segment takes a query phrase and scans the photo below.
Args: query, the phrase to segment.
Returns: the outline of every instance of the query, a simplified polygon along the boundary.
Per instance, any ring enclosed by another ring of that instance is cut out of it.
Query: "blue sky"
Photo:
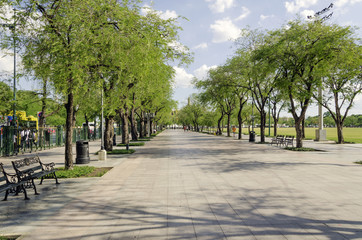
[[[180,33],[180,42],[190,48],[194,55],[194,62],[188,66],[175,66],[176,74],[175,79],[176,83],[174,97],[175,100],[179,101],[179,106],[184,106],[187,102],[187,97],[192,93],[197,91],[191,86],[191,81],[194,77],[201,78],[205,77],[208,69],[225,63],[226,59],[232,55],[236,48],[233,42],[239,35],[242,28],[251,27],[249,28],[272,29],[279,28],[289,20],[294,19],[299,15],[305,17],[321,10],[327,7],[333,2],[334,6],[330,12],[334,12],[332,18],[328,21],[342,25],[350,25],[362,28],[362,0],[249,0],[156,0],[152,1],[145,1],[145,6],[150,6],[158,12],[164,18],[183,16],[189,20],[179,20],[180,26],[184,29]],[[362,97],[360,96],[356,105],[350,113],[362,113]],[[308,115],[317,115],[316,108],[311,107]],[[362,38],[362,31],[360,28],[357,33]]]

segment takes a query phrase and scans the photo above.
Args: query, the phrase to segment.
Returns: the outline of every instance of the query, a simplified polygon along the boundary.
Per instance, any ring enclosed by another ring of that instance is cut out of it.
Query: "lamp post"
[[[319,103],[318,102],[319,122],[319,127],[320,128],[316,129],[316,141],[325,141],[326,139],[326,131],[327,130],[323,129],[323,111],[321,103]],[[321,17],[324,13],[329,12],[334,6],[334,5],[332,2],[329,6],[311,16],[306,17],[309,19],[315,19],[315,21],[323,22],[331,18],[333,14],[333,12],[328,15],[326,15],[323,17]],[[323,100],[322,86],[319,86],[318,91],[318,97],[320,102]]]
[[[269,138],[271,135],[271,109],[270,98],[269,96],[268,102],[269,108],[268,112],[269,118]]]
[[[325,131],[323,124],[324,126],[323,119],[323,112],[322,105],[321,103],[318,104],[319,122],[319,127],[320,128],[316,129],[316,141],[326,141],[326,129]],[[322,87],[320,86],[318,90],[318,97],[320,102],[324,99],[323,98]]]
[[[104,148],[104,109],[103,104],[104,106],[103,99],[104,83],[103,81],[101,92],[101,149],[98,153],[98,159],[102,161],[103,161],[107,159],[107,153],[105,149]],[[101,76],[102,80],[104,81],[102,74]]]
[[[104,150],[104,116],[103,101],[103,88],[102,86],[101,95],[101,150]]]

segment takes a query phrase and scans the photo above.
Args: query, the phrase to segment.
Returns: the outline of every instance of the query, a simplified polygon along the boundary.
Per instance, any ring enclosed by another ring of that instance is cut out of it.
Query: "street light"
[[[103,82],[101,89],[101,149],[98,153],[98,159],[102,161],[106,160],[107,158],[107,153],[104,147],[104,104],[103,100],[104,84],[104,79],[102,74],[101,77],[101,78]]]

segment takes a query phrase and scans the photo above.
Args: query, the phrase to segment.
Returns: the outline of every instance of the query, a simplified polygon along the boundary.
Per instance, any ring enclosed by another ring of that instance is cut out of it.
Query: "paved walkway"
[[[9,202],[0,202],[0,234],[22,234],[21,239],[200,239],[362,239],[362,166],[352,162],[362,160],[362,144],[347,145],[325,144],[310,142],[305,144],[326,151],[316,152],[293,152],[284,150],[265,144],[252,144],[245,140],[239,141],[229,138],[168,129],[131,156],[106,160],[116,167],[101,178],[65,180],[58,186],[47,180],[39,191],[45,193],[36,197],[30,193],[31,201],[23,201],[22,196],[10,198]]]

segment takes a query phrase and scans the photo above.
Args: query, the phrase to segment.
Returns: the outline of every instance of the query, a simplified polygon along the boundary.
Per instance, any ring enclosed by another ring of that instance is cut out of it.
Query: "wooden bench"
[[[6,201],[9,194],[11,193],[15,193],[15,195],[19,195],[17,194],[22,191],[24,194],[24,199],[26,200],[30,200],[28,199],[26,190],[24,186],[24,182],[20,181],[19,182],[16,174],[10,174],[6,172],[4,168],[2,163],[0,163],[0,169],[3,174],[0,178],[0,192],[6,192],[3,201]]]
[[[53,162],[48,164],[46,164],[42,163],[38,155],[34,157],[28,157],[20,160],[12,161],[12,164],[17,176],[19,181],[23,181],[27,183],[23,185],[26,187],[24,188],[33,188],[36,195],[38,195],[35,184],[34,183],[34,179],[41,179],[40,183],[41,185],[43,181],[45,177],[46,176],[52,176],[55,180],[57,185],[58,184],[59,184],[58,180],[56,176],[56,171],[54,168],[55,164]]]
[[[284,140],[285,136],[283,135],[278,135],[274,138],[272,138],[272,140],[271,145],[276,144],[277,146],[282,145],[284,144]]]
[[[286,136],[284,141],[286,142],[284,143],[287,148],[290,144],[293,148],[294,146],[294,142],[293,144],[294,140],[294,136]]]

